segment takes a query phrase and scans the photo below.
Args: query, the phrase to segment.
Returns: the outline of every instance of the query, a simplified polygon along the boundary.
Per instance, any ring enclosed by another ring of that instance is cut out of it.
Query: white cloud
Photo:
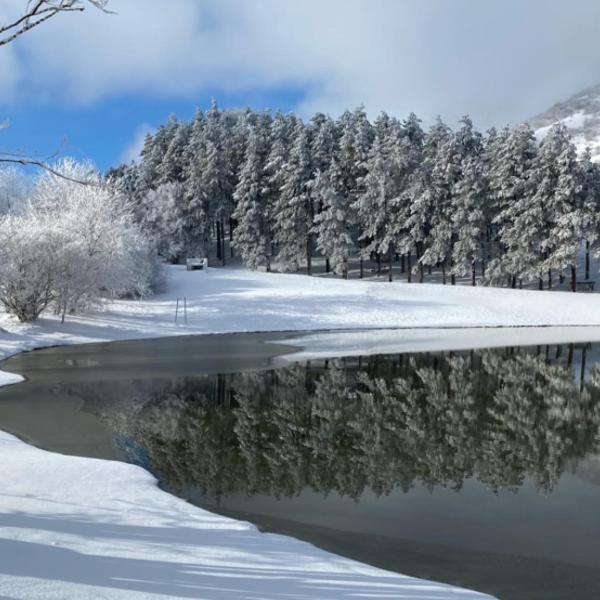
[[[128,144],[121,154],[120,161],[122,163],[128,164],[133,161],[137,161],[140,157],[146,136],[154,132],[154,128],[145,122],[137,127],[134,133],[132,141]]]
[[[600,16],[598,0],[492,0],[485,2],[464,0],[172,0],[111,0],[116,16],[93,11],[61,16],[20,40],[18,58],[4,59],[5,50],[0,51],[0,60],[18,60],[18,67],[0,68],[0,99],[11,101],[17,89],[22,100],[88,103],[125,93],[143,93],[166,97],[200,97],[204,90],[240,91],[292,86],[305,90],[304,111],[323,110],[335,113],[363,102],[372,113],[384,109],[403,116],[412,110],[430,119],[440,112],[453,120],[468,111],[486,125],[525,117],[580,88],[597,82],[600,71],[600,39],[596,34]],[[7,0],[12,8],[23,5],[21,0]]]

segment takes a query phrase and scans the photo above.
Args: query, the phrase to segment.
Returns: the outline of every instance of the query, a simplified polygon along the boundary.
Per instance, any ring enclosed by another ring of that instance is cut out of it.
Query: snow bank
[[[0,433],[0,478],[3,488],[0,504],[0,595],[14,599],[121,599],[136,600],[144,598],[245,599],[379,599],[483,600],[489,596],[387,572],[336,556],[289,537],[262,533],[250,524],[206,512],[158,489],[152,476],[138,467],[122,463],[63,456],[33,448],[6,434]]]

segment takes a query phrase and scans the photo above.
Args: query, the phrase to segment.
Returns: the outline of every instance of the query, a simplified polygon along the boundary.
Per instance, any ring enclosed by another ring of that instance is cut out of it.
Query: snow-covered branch
[[[15,17],[10,21],[0,26],[0,46],[9,44],[22,35],[61,13],[74,12],[81,12],[85,10],[87,4],[95,7],[105,12],[108,12],[107,7],[110,0],[29,0],[26,5],[22,13]]]

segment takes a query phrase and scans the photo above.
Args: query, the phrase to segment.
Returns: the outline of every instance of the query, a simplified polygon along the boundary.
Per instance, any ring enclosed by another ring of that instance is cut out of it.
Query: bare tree
[[[80,12],[85,10],[87,4],[91,5],[107,13],[107,7],[109,0],[29,0],[26,4],[24,11],[20,16],[15,17],[13,21],[0,26],[0,46],[8,44],[12,42],[25,33],[36,27],[60,13],[73,12]]]

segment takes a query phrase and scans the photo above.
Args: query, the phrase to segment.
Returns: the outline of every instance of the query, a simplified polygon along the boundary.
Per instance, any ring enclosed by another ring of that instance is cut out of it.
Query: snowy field
[[[383,350],[438,349],[520,343],[549,343],[557,341],[600,340],[600,296],[586,293],[550,292],[447,285],[394,283],[315,278],[302,275],[270,274],[239,269],[210,269],[204,272],[187,272],[183,267],[170,267],[168,271],[168,292],[142,301],[120,300],[109,303],[91,315],[69,317],[64,325],[50,315],[33,325],[22,325],[0,312],[0,359],[23,350],[55,345],[195,334],[266,331],[293,331],[419,328],[593,326],[598,328],[552,330],[462,331],[395,332],[383,331],[338,336],[330,352],[342,352],[366,345],[373,352]],[[174,322],[177,298],[187,303],[187,323],[180,305],[178,322]],[[3,383],[19,380],[6,374]],[[317,343],[311,335],[311,346]]]
[[[0,480],[3,484],[0,502],[0,597],[15,599],[85,599],[192,598],[266,600],[292,600],[358,598],[463,600],[487,597],[459,589],[389,573],[332,555],[289,537],[260,533],[251,525],[203,511],[158,489],[152,476],[138,467],[114,462],[68,457],[36,449],[0,432]],[[20,351],[50,345],[218,332],[286,330],[341,330],[333,335],[301,333],[296,342],[306,349],[294,356],[326,355],[526,343],[542,343],[600,339],[600,301],[597,295],[540,292],[395,283],[391,284],[309,278],[305,276],[258,273],[232,269],[189,272],[177,267],[169,269],[169,292],[144,301],[114,301],[92,315],[72,318],[64,326],[51,316],[34,325],[21,325],[0,313],[0,356],[4,357]],[[545,326],[541,329],[479,329],[467,331],[434,328],[511,326]],[[175,322],[176,298],[187,299],[187,321]],[[3,383],[15,383],[19,378],[5,373]],[[565,324],[581,326],[573,329],[546,327]],[[392,331],[388,328],[428,328],[424,329]]]

